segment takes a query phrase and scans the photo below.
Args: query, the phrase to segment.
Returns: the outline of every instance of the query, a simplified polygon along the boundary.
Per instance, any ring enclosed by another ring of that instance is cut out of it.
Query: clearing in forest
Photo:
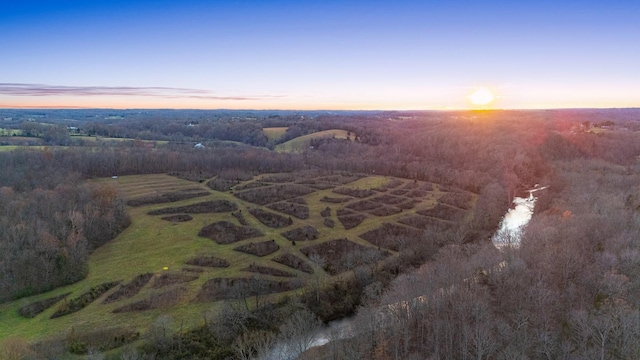
[[[286,132],[288,128],[289,127],[269,127],[267,128],[263,128],[263,132],[266,137],[267,137],[269,141],[276,141],[280,139]]]
[[[275,151],[279,152],[296,153],[301,152],[308,148],[311,140],[318,138],[328,138],[345,139],[349,138],[353,140],[354,136],[352,133],[350,137],[348,131],[339,129],[333,129],[313,133],[295,138],[284,143],[280,144],[275,147]]]

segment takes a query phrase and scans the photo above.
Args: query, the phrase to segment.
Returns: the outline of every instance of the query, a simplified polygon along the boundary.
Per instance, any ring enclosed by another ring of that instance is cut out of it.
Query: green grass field
[[[347,139],[349,133],[345,130],[337,129],[332,129],[301,136],[276,146],[274,151],[281,152],[301,152],[308,148],[309,144],[311,140],[316,138],[333,137],[340,139]]]
[[[159,317],[165,315],[173,319],[176,327],[191,328],[203,324],[203,313],[215,311],[220,302],[192,302],[202,285],[209,279],[225,277],[249,277],[253,274],[240,270],[252,263],[294,273],[303,280],[313,276],[272,261],[274,257],[289,252],[303,259],[308,259],[300,252],[301,248],[340,238],[347,238],[352,242],[372,248],[377,247],[360,238],[360,234],[378,227],[384,222],[394,222],[402,216],[433,207],[442,193],[437,186],[421,199],[417,207],[389,216],[368,216],[359,226],[345,231],[335,212],[346,204],[332,204],[320,201],[324,197],[339,197],[331,189],[317,190],[303,197],[308,206],[310,217],[303,220],[293,217],[293,224],[279,229],[269,228],[250,215],[248,209],[260,206],[240,199],[230,192],[220,192],[209,189],[206,185],[161,174],[152,175],[126,176],[93,180],[99,183],[112,185],[129,198],[134,198],[194,188],[210,191],[210,195],[182,201],[129,208],[133,224],[116,238],[95,251],[89,258],[89,276],[78,283],[56,289],[47,293],[18,300],[0,305],[0,340],[15,336],[32,342],[44,338],[65,338],[70,331],[82,331],[127,326],[143,333]],[[105,282],[120,280],[125,284],[138,275],[149,272],[158,276],[164,273],[182,273],[188,259],[199,254],[208,254],[227,260],[231,265],[226,268],[202,268],[197,280],[160,289],[151,289],[154,278],[135,297],[104,305],[101,301],[118,287],[111,290],[80,311],[54,319],[49,319],[64,300],[31,319],[22,318],[17,312],[20,307],[33,302],[70,292],[68,299],[75,298],[92,287]],[[146,213],[152,210],[198,203],[209,200],[227,200],[236,204],[250,226],[260,230],[265,236],[224,245],[196,235],[203,226],[223,220],[238,224],[230,212],[219,213],[191,214],[194,220],[178,223],[169,222]],[[177,286],[184,286],[187,291],[176,304],[167,307],[136,312],[112,313],[113,309],[150,297],[148,296]],[[233,250],[235,246],[274,239],[281,249],[263,258]],[[301,241],[294,245],[280,234],[284,231],[296,228],[309,224],[318,230],[319,239],[311,241]],[[382,176],[369,176],[338,187],[346,187],[352,189],[377,189],[390,182],[390,178]],[[335,222],[335,228],[325,227],[320,212],[328,206],[332,209],[331,217]],[[258,275],[264,279],[283,280],[275,276]],[[370,198],[389,193],[374,191]],[[317,273],[324,271],[307,260]],[[402,179],[403,186],[409,186],[411,181]],[[260,176],[248,182],[262,180]],[[355,198],[349,204],[363,200]],[[274,182],[267,187],[278,186]],[[282,296],[275,293],[272,297]]]
[[[0,136],[19,136],[22,134],[22,130],[16,129],[14,129],[0,128]]]
[[[12,145],[2,145],[4,146],[0,146],[0,152],[7,151],[11,151],[21,149],[38,150],[42,150],[46,148],[47,148],[47,146],[37,145],[32,146]],[[69,148],[66,146],[54,146],[57,148]],[[51,148],[53,147],[48,147]]]
[[[105,142],[103,143],[115,142],[134,141],[137,139],[129,138],[115,138],[96,136],[90,136],[80,135],[78,136],[72,136],[72,139],[79,139],[83,140],[87,142]],[[168,141],[160,140],[139,140],[145,143],[155,143],[159,145],[164,145],[168,143]]]
[[[271,141],[275,141],[281,138],[285,133],[288,128],[289,127],[273,127],[269,128],[263,128],[263,132],[270,142]]]

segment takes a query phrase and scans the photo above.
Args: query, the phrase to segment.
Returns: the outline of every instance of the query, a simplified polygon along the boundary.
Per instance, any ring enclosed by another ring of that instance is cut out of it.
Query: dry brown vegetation
[[[181,273],[163,273],[155,278],[151,288],[157,289],[168,286],[192,281],[198,279],[198,275],[193,275]]]
[[[251,189],[234,193],[235,196],[243,200],[260,205],[265,205],[279,201],[282,201],[306,195],[315,191],[315,190],[305,186],[296,184],[282,184],[256,189]]]
[[[273,240],[258,242],[251,242],[233,248],[236,251],[242,252],[261,257],[272,254],[280,249],[279,245]]]
[[[299,228],[294,229],[281,233],[284,237],[291,241],[303,241],[314,240],[318,239],[319,233],[314,227],[309,225],[304,226]]]
[[[318,256],[324,260],[325,265],[323,269],[330,274],[333,275],[349,270],[361,265],[373,264],[379,261],[384,257],[389,256],[388,252],[382,251],[352,242],[347,239],[339,239],[305,247],[299,250],[308,257]]]
[[[127,205],[136,207],[137,206],[174,202],[190,199],[198,197],[206,196],[211,193],[207,191],[204,191],[200,188],[190,188],[177,191],[164,193],[164,194],[153,195],[149,195],[130,199],[127,201]]]
[[[248,297],[283,292],[295,289],[301,286],[299,282],[295,281],[278,281],[251,277],[253,278],[217,278],[209,280],[203,285],[195,300],[198,301],[216,301],[226,299],[243,299]]]
[[[193,217],[187,214],[180,214],[176,215],[172,215],[163,217],[160,218],[163,220],[173,222],[185,222],[193,220]]]
[[[290,253],[286,253],[275,257],[272,260],[274,261],[292,268],[298,270],[311,274],[315,272],[313,269],[306,261],[295,255]]]
[[[66,293],[57,296],[34,302],[20,307],[18,311],[20,315],[26,318],[32,318],[49,308],[61,300],[67,297],[71,293]]]
[[[279,202],[277,203],[271,204],[267,206],[268,208],[303,220],[309,218],[309,209],[306,205],[289,202]]]
[[[65,300],[51,316],[51,319],[67,315],[79,311],[97,299],[112,288],[119,284],[119,280],[114,282],[107,282],[91,288],[91,289],[77,297],[68,301]]]
[[[228,244],[247,239],[264,236],[258,229],[247,226],[238,226],[226,221],[219,221],[202,228],[198,234],[198,236],[209,238],[219,244]]]
[[[215,256],[211,255],[200,255],[191,258],[185,262],[186,264],[196,266],[208,267],[219,268],[225,268],[231,265],[229,263],[227,260],[219,258]]]
[[[151,211],[148,212],[149,215],[158,215],[182,213],[190,213],[194,214],[201,213],[212,213],[229,212],[237,210],[237,207],[235,203],[225,200],[211,200],[190,205],[175,207],[164,208]]]
[[[377,246],[395,251],[399,251],[401,249],[409,248],[418,241],[425,241],[425,232],[420,230],[391,223],[384,223],[382,226],[359,235],[359,237]]]
[[[271,228],[281,228],[286,227],[294,223],[290,217],[285,217],[281,215],[266,211],[260,208],[249,208],[248,212],[252,215],[262,223],[267,226]]]
[[[282,277],[295,277],[298,276],[293,273],[274,268],[266,266],[257,265],[252,263],[250,266],[242,269],[242,271],[257,273],[265,275],[277,276]]]
[[[121,300],[130,298],[138,294],[141,289],[150,281],[154,274],[148,273],[137,275],[131,282],[121,285],[118,289],[103,300],[103,304],[107,304]]]
[[[137,301],[127,305],[114,309],[113,313],[133,312],[149,310],[153,309],[170,307],[176,305],[187,292],[186,288],[180,286],[161,292],[156,292],[149,296],[143,300]]]

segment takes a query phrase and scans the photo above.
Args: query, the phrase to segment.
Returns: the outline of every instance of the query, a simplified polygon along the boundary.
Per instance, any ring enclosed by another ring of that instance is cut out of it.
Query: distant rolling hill
[[[280,144],[275,147],[275,151],[280,152],[302,152],[308,147],[311,140],[316,138],[320,138],[333,137],[340,139],[347,139],[348,131],[339,129],[331,129],[310,134],[298,137],[284,143]]]

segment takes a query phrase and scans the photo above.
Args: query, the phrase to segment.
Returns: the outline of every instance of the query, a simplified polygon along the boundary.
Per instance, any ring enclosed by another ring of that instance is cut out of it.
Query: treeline
[[[152,149],[133,147],[121,147],[88,149],[79,147],[63,149],[53,147],[42,150],[19,150],[8,152],[0,152],[0,185],[10,187],[19,192],[24,190],[38,188],[53,189],[59,184],[94,177],[107,177],[118,175],[165,173],[179,171],[215,173],[225,170],[236,169],[243,173],[289,172],[304,167],[303,156],[292,154],[279,154],[262,149],[250,148],[216,148],[200,150],[187,146],[171,146],[159,149]]]
[[[136,121],[119,122],[112,124],[106,124],[99,122],[90,122],[83,125],[82,129],[87,135],[120,138],[138,138],[145,140],[190,141],[217,140],[236,141],[255,146],[267,146],[267,137],[263,134],[261,123],[251,120],[203,120],[185,123],[185,121],[144,119]]]
[[[0,302],[42,292],[83,279],[87,273],[87,259],[90,252],[114,237],[131,223],[124,207],[124,203],[113,188],[96,185],[67,183],[59,185],[50,190],[39,188],[17,192],[6,186],[0,188],[0,276]]]

